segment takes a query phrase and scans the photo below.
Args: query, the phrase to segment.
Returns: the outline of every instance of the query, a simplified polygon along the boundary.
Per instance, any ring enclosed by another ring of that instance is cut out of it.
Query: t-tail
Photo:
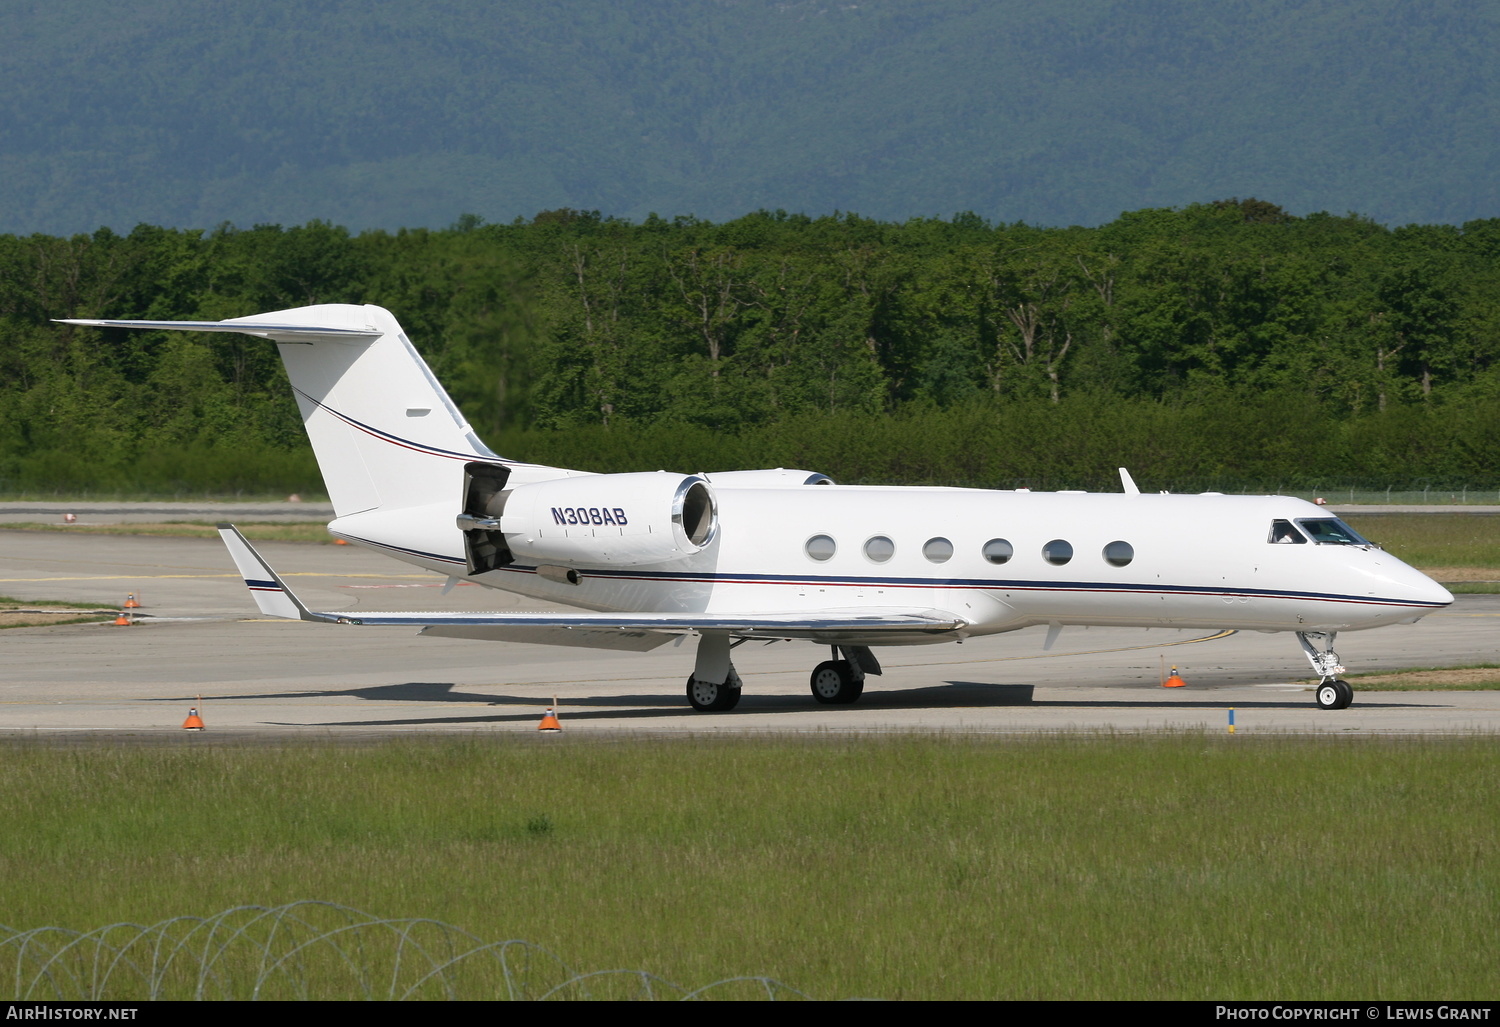
[[[439,499],[457,503],[466,462],[504,462],[482,444],[388,310],[377,306],[324,305],[250,316],[227,322],[243,329],[260,324],[299,324],[339,330],[337,335],[295,336],[266,333],[278,346],[335,512],[340,518],[378,509],[396,509],[429,504]]]
[[[510,464],[489,450],[477,437],[388,310],[372,305],[326,304],[265,313],[218,322],[96,320],[70,320],[65,323],[90,326],[242,333],[276,341],[332,503],[339,518],[370,511],[406,508],[460,495],[466,462]]]

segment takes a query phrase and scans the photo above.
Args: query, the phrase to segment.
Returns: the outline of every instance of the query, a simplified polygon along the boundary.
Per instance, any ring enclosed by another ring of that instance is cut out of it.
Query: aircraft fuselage
[[[783,488],[717,488],[717,537],[700,553],[631,568],[577,563],[578,584],[545,579],[528,560],[471,577],[486,586],[602,612],[819,611],[842,608],[929,608],[952,613],[968,626],[951,633],[840,639],[848,644],[927,643],[1045,624],[1332,632],[1412,621],[1453,601],[1448,591],[1383,550],[1367,545],[1271,541],[1273,523],[1329,520],[1327,509],[1288,497],[1020,492],[912,487],[807,486]],[[461,533],[440,518],[415,514],[400,524],[383,514],[378,535],[357,515],[334,522],[332,531],[420,566],[465,577]],[[614,524],[560,525],[554,531],[601,539],[624,530]],[[607,475],[600,475],[600,506],[611,510]]]

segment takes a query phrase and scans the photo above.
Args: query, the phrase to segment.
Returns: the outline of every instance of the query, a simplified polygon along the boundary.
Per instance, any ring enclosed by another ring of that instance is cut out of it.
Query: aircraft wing
[[[419,627],[427,635],[607,648],[649,650],[677,636],[698,632],[720,632],[741,637],[846,642],[853,638],[875,641],[899,636],[956,634],[968,623],[948,612],[931,609],[889,608],[851,608],[802,612],[714,613],[659,612],[643,613],[546,612],[538,613],[430,612],[317,612],[307,609],[233,525],[219,524],[219,532],[262,613],[270,616],[350,625]]]

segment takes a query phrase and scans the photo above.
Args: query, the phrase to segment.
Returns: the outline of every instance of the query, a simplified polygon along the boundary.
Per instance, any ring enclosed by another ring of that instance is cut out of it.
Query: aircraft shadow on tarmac
[[[1036,685],[951,681],[943,685],[867,691],[851,712],[861,710],[930,710],[1011,707],[1096,709],[1249,709],[1304,709],[1313,706],[1301,693],[1278,699],[1225,702],[1178,693],[1148,699],[1139,696],[1140,689],[1129,688],[1130,697],[1116,700],[1035,699]],[[545,696],[456,691],[456,684],[443,682],[410,682],[357,688],[207,696],[205,702],[231,702],[247,700],[330,699],[353,698],[382,702],[444,703],[525,708],[525,712],[428,717],[392,718],[318,722],[320,727],[357,727],[523,723],[537,720],[548,702]],[[689,708],[680,693],[594,696],[568,696],[558,713],[573,721],[646,720],[703,716]],[[819,705],[808,695],[746,693],[734,712],[757,714],[803,714],[816,710],[832,712],[840,708]],[[1366,708],[1399,708],[1414,704],[1397,703],[1365,703]],[[287,722],[268,722],[284,726],[309,726]],[[157,700],[178,703],[186,700],[180,697]]]

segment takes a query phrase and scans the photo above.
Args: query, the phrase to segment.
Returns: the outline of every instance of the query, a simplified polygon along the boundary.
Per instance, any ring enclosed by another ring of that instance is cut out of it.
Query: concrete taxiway
[[[1306,662],[1291,635],[1157,630],[1066,629],[1050,653],[1041,628],[950,645],[882,649],[885,676],[870,679],[859,705],[820,707],[808,694],[807,673],[828,651],[806,643],[746,644],[735,651],[746,692],[738,709],[728,714],[702,715],[688,709],[682,691],[693,661],[691,642],[643,654],[420,638],[405,630],[262,620],[218,541],[0,531],[0,594],[117,607],[130,592],[143,599],[142,620],[133,626],[78,625],[0,630],[0,734],[51,736],[115,732],[140,737],[174,735],[197,696],[214,737],[530,732],[556,695],[566,732],[801,732],[1138,730],[1224,729],[1232,706],[1238,733],[1303,732],[1340,735],[1500,731],[1500,692],[1360,692],[1348,711],[1320,711],[1313,705]],[[441,594],[442,579],[357,548],[267,542],[257,547],[310,605],[322,609],[543,609],[544,605],[469,585]],[[1473,595],[1417,624],[1341,634],[1338,649],[1353,672],[1500,661],[1500,596]],[[1158,686],[1162,664],[1179,666],[1189,686],[1168,691]]]
[[[75,523],[81,525],[105,525],[176,521],[214,521],[228,519],[244,522],[271,521],[329,521],[335,516],[332,505],[325,501],[304,502],[299,500],[236,503],[152,501],[73,502],[69,501],[20,501],[0,502],[0,525],[27,522],[62,525],[70,515]]]

